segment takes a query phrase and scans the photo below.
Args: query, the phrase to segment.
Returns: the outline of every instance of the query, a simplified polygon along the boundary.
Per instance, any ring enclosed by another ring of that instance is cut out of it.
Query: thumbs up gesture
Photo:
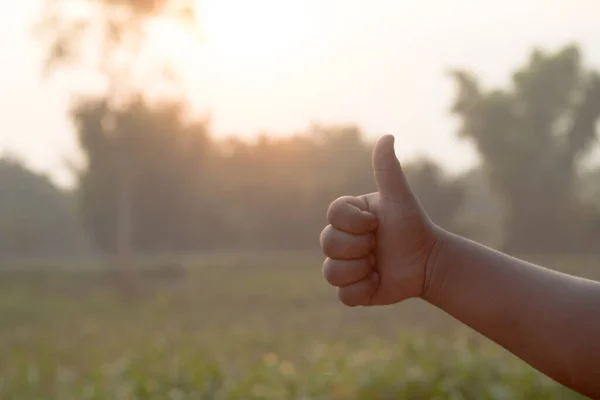
[[[377,140],[373,153],[373,168],[378,192],[355,197],[347,196],[336,199],[330,206],[327,212],[328,224],[320,235],[321,246],[326,256],[323,267],[324,276],[330,284],[338,288],[338,294],[342,303],[349,306],[365,306],[394,304],[408,298],[423,296],[433,267],[438,240],[437,228],[428,217],[410,188],[394,151],[394,136],[386,135]]]

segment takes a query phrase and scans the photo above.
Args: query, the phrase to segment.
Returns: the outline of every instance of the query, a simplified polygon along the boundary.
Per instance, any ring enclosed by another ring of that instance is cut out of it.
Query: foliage
[[[408,164],[404,169],[409,183],[425,209],[434,222],[444,228],[456,231],[461,231],[467,228],[459,224],[456,219],[466,197],[465,186],[458,180],[447,177],[441,167],[432,160],[426,159],[420,159]]]
[[[148,273],[139,281],[145,290],[127,304],[117,300],[106,284],[102,268],[95,263],[21,269],[0,270],[0,398],[5,399],[171,399],[175,398],[238,399],[445,399],[449,398],[518,399],[574,399],[581,398],[533,370],[498,346],[463,327],[433,307],[417,300],[390,307],[363,309],[344,308],[319,274],[321,256],[297,253],[226,253],[181,260],[186,268],[186,276],[155,279]],[[562,271],[598,279],[597,259],[552,260]],[[164,264],[164,260],[148,259],[139,265],[140,271]]]
[[[116,85],[126,85],[138,71],[134,71],[138,57],[145,49],[149,26],[157,20],[172,20],[185,29],[195,29],[197,1],[192,0],[45,0],[45,6],[35,30],[37,37],[41,40],[47,52],[43,70],[47,73],[54,72],[55,68],[67,66],[90,67],[103,74],[111,81],[112,89],[116,91]]]
[[[483,169],[479,167],[476,167],[458,177],[459,184],[463,189],[463,195],[464,201],[456,217],[458,227],[462,228],[462,232],[457,232],[463,235],[491,247],[498,248],[502,245],[504,226],[504,213],[502,207],[502,203],[498,198],[490,184]]]
[[[234,375],[190,344],[177,344],[172,348],[157,347],[150,343],[141,352],[123,355],[120,359],[91,371],[88,376],[82,376],[75,371],[65,367],[52,371],[52,364],[19,363],[3,378],[4,384],[0,391],[4,399],[32,400],[42,397],[49,400],[70,398],[85,399],[212,399],[216,400],[269,399],[447,399],[479,398],[484,399],[584,399],[520,363],[510,359],[496,351],[482,351],[472,348],[462,340],[435,340],[415,337],[397,344],[375,342],[358,349],[332,345],[322,345],[310,350],[308,367],[300,369],[291,361],[280,359],[276,353],[265,353],[264,361]]]
[[[323,215],[329,201],[340,195],[359,194],[375,190],[370,170],[370,150],[359,129],[351,125],[311,127],[308,132],[290,139],[262,139],[254,145],[231,140],[226,147],[209,140],[206,123],[183,121],[181,99],[151,107],[147,99],[150,83],[170,77],[161,68],[157,77],[151,73],[166,60],[147,58],[148,35],[156,21],[171,21],[182,29],[197,30],[196,0],[48,0],[37,30],[48,54],[48,66],[70,66],[82,71],[89,67],[107,81],[107,90],[98,98],[78,97],[72,115],[90,169],[80,175],[80,194],[85,221],[100,248],[111,253],[119,248],[124,260],[134,247],[146,251],[189,251],[220,246],[299,248],[311,246],[324,220]],[[584,67],[579,49],[572,44],[552,54],[535,48],[526,63],[513,73],[511,86],[484,91],[473,74],[458,69],[451,73],[459,89],[451,110],[461,121],[459,136],[473,142],[481,156],[482,168],[492,193],[479,202],[496,197],[501,201],[502,213],[495,204],[485,209],[496,215],[465,213],[463,203],[484,191],[474,191],[467,179],[450,179],[430,160],[418,160],[407,170],[417,194],[436,223],[460,234],[497,244],[502,234],[502,248],[509,253],[538,252],[598,252],[596,239],[600,234],[600,213],[588,193],[579,197],[579,164],[597,139],[596,124],[600,115],[600,74]],[[196,139],[189,139],[189,129],[196,131]]]
[[[600,168],[596,168],[586,172],[582,174],[580,181],[582,196],[587,202],[594,205],[600,213]]]
[[[461,120],[460,136],[473,142],[480,154],[491,184],[502,199],[506,213],[505,250],[510,252],[533,251],[581,251],[594,249],[597,245],[591,238],[600,234],[597,223],[588,224],[590,218],[600,222],[600,217],[581,204],[575,195],[579,160],[591,147],[597,136],[596,123],[600,115],[600,75],[583,67],[580,52],[576,46],[567,46],[552,55],[535,48],[527,63],[513,74],[512,86],[506,89],[482,90],[474,76],[464,71],[454,71],[453,76],[458,86],[458,92],[452,110]]]
[[[85,70],[86,66],[102,78],[105,84],[101,108],[106,108],[101,114],[110,114],[102,123],[103,134],[115,136],[110,145],[116,149],[114,163],[116,182],[106,182],[100,183],[115,193],[114,197],[103,196],[116,211],[116,219],[107,223],[116,225],[116,237],[112,246],[119,256],[123,269],[122,286],[127,290],[129,280],[127,271],[133,249],[133,229],[141,229],[133,225],[133,203],[132,172],[129,157],[130,127],[124,127],[128,132],[122,132],[123,124],[114,121],[120,107],[135,100],[139,93],[148,94],[146,88],[158,81],[166,81],[171,88],[174,76],[163,58],[153,59],[147,57],[148,37],[152,24],[158,21],[171,21],[179,28],[195,30],[196,26],[195,11],[197,4],[194,0],[48,0],[37,27],[38,35],[47,51],[45,72],[54,72],[54,67],[75,67],[79,71]],[[87,107],[89,93],[85,93],[83,97],[76,100],[76,108]],[[105,234],[100,236],[107,239],[99,244],[106,250],[111,247]],[[135,124],[139,121],[129,121],[129,125]],[[158,69],[149,67],[159,65]],[[85,205],[96,200],[89,200]]]
[[[237,140],[217,141],[209,137],[206,123],[186,119],[185,107],[179,102],[150,103],[140,97],[118,111],[111,111],[101,98],[80,105],[73,113],[81,146],[88,162],[80,174],[79,187],[82,215],[99,248],[110,253],[116,250],[118,184],[124,169],[115,162],[125,151],[132,195],[133,245],[141,252],[188,252],[218,248],[254,248],[301,249],[315,247],[315,238],[325,222],[325,212],[331,200],[341,195],[366,193],[376,190],[371,169],[371,144],[356,126],[313,126],[305,133],[278,139],[263,136],[254,144]],[[407,163],[407,171],[417,193],[436,221],[449,229],[457,227],[454,218],[462,201],[462,190],[457,182],[446,178],[440,168],[430,160]],[[113,118],[113,128],[122,133],[116,138],[104,124],[108,117]]]
[[[124,110],[112,111],[104,99],[93,99],[79,105],[73,113],[79,136],[79,141],[87,160],[87,166],[79,176],[79,189],[81,209],[84,220],[100,249],[110,253],[116,251],[119,180],[125,172],[132,178],[129,184],[132,195],[133,231],[134,244],[140,250],[150,252],[171,252],[194,249],[203,249],[223,239],[217,230],[222,224],[207,193],[210,187],[203,172],[207,165],[211,149],[205,125],[201,123],[183,121],[185,111],[179,103],[149,104],[137,97]],[[115,161],[123,158],[127,161],[125,169]],[[110,130],[105,122],[110,116],[114,125]],[[120,136],[112,135],[112,129],[120,131]]]
[[[78,217],[73,194],[59,189],[45,176],[35,173],[27,168],[20,161],[10,158],[0,158],[0,187],[2,187],[2,200],[0,204],[0,257],[36,257],[80,254],[85,251],[87,244],[81,228],[78,222]]]
[[[155,294],[127,307],[115,301],[96,279],[97,269],[78,264],[74,270],[45,271],[25,269],[21,272],[4,272],[0,280],[0,340],[5,362],[0,364],[0,396],[7,399],[62,398],[235,398],[436,398],[579,398],[574,394],[545,378],[495,346],[471,341],[467,332],[441,340],[427,332],[430,325],[436,333],[451,329],[448,322],[414,304],[360,315],[343,314],[320,281],[318,271],[309,266],[319,264],[313,259],[306,260],[292,254],[276,257],[228,254],[193,262],[185,281],[158,280]],[[562,264],[580,266],[586,269],[567,271],[597,278],[596,261],[585,266],[580,260]],[[8,165],[33,180],[40,179],[17,164]],[[43,189],[27,196],[29,200],[42,198]],[[255,146],[239,144],[251,155]],[[374,332],[378,333],[378,339],[363,339]],[[418,329],[411,334],[406,333],[406,326]],[[45,189],[55,190],[44,178]],[[244,172],[254,163],[242,164]],[[285,146],[270,153],[275,157]],[[213,308],[218,301],[219,313]]]

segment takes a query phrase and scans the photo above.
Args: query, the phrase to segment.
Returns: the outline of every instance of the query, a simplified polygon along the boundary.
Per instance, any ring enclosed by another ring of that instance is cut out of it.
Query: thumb
[[[374,147],[372,159],[374,173],[379,193],[381,197],[396,200],[403,200],[412,194],[400,164],[396,156],[394,148],[394,136],[390,135],[384,135],[378,139]]]

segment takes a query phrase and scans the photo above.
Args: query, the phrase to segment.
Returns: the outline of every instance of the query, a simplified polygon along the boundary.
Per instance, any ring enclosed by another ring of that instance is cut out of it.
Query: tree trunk
[[[120,141],[118,167],[119,171],[118,175],[117,210],[117,263],[120,271],[119,278],[119,288],[124,296],[129,296],[132,292],[134,288],[133,259],[132,226],[132,170],[127,156],[126,147],[124,141]]]

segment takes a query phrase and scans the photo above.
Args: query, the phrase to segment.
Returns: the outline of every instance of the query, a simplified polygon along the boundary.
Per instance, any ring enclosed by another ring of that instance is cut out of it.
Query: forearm
[[[535,368],[567,386],[590,397],[600,397],[600,308],[600,283],[563,274],[516,259],[442,230],[439,242],[431,257],[424,299],[433,304],[505,348]]]

